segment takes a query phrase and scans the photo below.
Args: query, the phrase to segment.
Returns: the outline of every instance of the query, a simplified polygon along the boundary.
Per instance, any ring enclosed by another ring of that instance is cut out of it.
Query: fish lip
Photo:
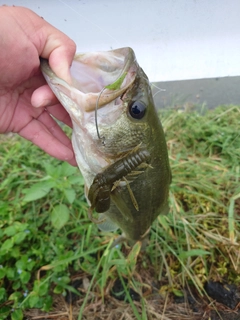
[[[137,73],[139,67],[136,60],[134,52],[130,47],[121,48],[113,50],[94,53],[90,53],[76,54],[74,57],[71,69],[73,72],[74,64],[80,62],[86,70],[92,66],[94,66],[92,69],[98,74],[109,75],[111,79],[112,83],[98,83],[96,78],[96,84],[102,89],[95,92],[90,90],[86,92],[80,89],[81,83],[76,80],[72,74],[71,76],[71,84],[57,77],[51,69],[47,60],[41,58],[41,66],[42,72],[54,92],[59,99],[60,91],[76,102],[79,108],[83,112],[90,112],[95,110],[97,104],[99,109],[100,108],[118,98],[122,96],[133,83],[135,80]],[[116,89],[106,88],[125,74],[126,75],[120,87]],[[112,80],[111,73],[112,63],[113,59],[115,63],[115,72],[119,71],[116,79]],[[94,59],[95,55],[100,62],[98,66],[97,62]],[[101,66],[101,61],[105,61],[105,65]],[[82,108],[85,106],[84,111]],[[89,61],[93,61],[90,64]],[[105,71],[109,69],[109,72]]]

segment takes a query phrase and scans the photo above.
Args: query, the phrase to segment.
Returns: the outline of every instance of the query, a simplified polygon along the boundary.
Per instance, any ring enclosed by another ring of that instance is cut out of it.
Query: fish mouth
[[[64,95],[74,101],[83,112],[90,112],[96,109],[96,103],[98,108],[99,108],[120,97],[133,83],[136,77],[138,66],[133,50],[129,47],[103,52],[98,52],[79,54],[75,55],[70,69],[71,79],[71,83],[70,84],[59,78],[54,74],[49,65],[47,60],[41,60],[41,68],[44,75],[51,88],[60,101]],[[68,110],[68,105],[64,107]],[[71,113],[71,109],[67,111]]]

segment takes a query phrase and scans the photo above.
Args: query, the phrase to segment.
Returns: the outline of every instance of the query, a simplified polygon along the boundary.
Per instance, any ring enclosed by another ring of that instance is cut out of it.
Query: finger
[[[72,128],[72,121],[68,113],[63,107],[60,103],[57,104],[53,106],[47,107],[47,111],[53,116],[57,119],[65,124],[71,128]]]
[[[45,111],[36,119],[41,122],[51,134],[63,144],[72,150],[72,144],[70,139],[58,124],[47,111]]]
[[[69,69],[73,59],[76,49],[76,44],[69,37],[59,30],[50,24],[41,17],[29,9],[22,7],[6,7],[0,8],[6,12],[5,16],[12,17],[12,21],[17,24],[17,28],[23,31],[27,36],[30,41],[35,47],[39,56],[48,59],[51,67],[56,74],[58,76],[66,81],[70,81],[70,76]],[[33,59],[37,59],[34,56]]]
[[[48,112],[54,116],[55,118],[64,123],[70,127],[72,127],[72,122],[69,115],[62,105],[59,102],[56,97],[51,90],[48,85],[44,85],[34,91],[31,98],[31,103],[34,107],[38,108],[43,107],[47,107]]]
[[[76,44],[68,37],[63,33],[58,30],[49,24],[44,24],[43,30],[44,36],[46,40],[42,49],[43,50],[39,50],[39,55],[43,57],[48,59],[50,66],[56,75],[61,78],[70,83],[71,82],[71,78],[69,70],[76,50]]]
[[[38,108],[40,107],[44,107],[56,104],[60,102],[58,100],[48,85],[46,84],[36,89],[33,93],[31,99],[31,103],[34,107]]]
[[[47,130],[44,124],[34,118],[33,120],[26,125],[19,133],[19,135],[35,144],[47,153],[52,156],[60,160],[66,161],[72,165],[76,167],[76,160],[73,151],[68,147],[63,144]]]

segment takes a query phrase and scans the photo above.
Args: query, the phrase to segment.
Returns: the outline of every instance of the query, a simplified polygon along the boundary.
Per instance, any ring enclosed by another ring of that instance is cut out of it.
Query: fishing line
[[[102,140],[102,144],[105,145],[104,138],[105,137],[101,137],[99,132],[97,118],[98,105],[100,97],[103,92],[106,88],[104,87],[100,92],[97,99],[96,103],[95,112],[95,122],[97,133],[98,138],[101,140]]]
[[[150,82],[150,84],[153,88],[157,88],[158,89],[153,95],[153,99],[158,93],[162,92],[165,92],[166,90],[167,89],[163,89]],[[152,92],[153,94],[153,89]]]
[[[158,91],[157,91],[153,94],[153,98],[160,92],[165,92],[166,90],[167,89],[163,89],[159,87],[155,84],[152,82],[150,82],[148,78],[144,77],[143,77],[145,80],[149,82],[151,88],[152,94],[153,92],[152,87],[158,89]]]

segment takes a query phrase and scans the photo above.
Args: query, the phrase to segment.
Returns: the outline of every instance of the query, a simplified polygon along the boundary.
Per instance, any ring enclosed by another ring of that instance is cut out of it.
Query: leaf
[[[172,291],[175,296],[179,297],[183,297],[184,295],[182,291],[181,290],[175,289],[173,287]]]
[[[27,284],[29,281],[31,277],[31,276],[30,272],[26,271],[22,271],[22,273],[20,275],[20,280],[21,280],[23,284]]]
[[[0,266],[0,279],[4,278],[6,273],[5,268],[2,266]]]
[[[15,225],[13,225],[8,227],[4,230],[4,234],[8,236],[12,236],[16,233],[16,229]]]
[[[49,164],[45,164],[44,166],[49,177],[50,176],[52,178],[56,179],[62,176],[61,171],[61,166],[62,166],[61,164],[55,165]]]
[[[22,320],[23,318],[23,314],[21,309],[16,309],[18,310],[14,310],[11,315],[11,320]]]
[[[54,181],[50,180],[46,181],[43,181],[35,184],[29,188],[28,189],[24,189],[23,192],[25,195],[26,196],[22,200],[27,202],[36,200],[42,198],[48,194],[51,189],[54,185],[55,184]]]
[[[129,265],[133,267],[137,264],[136,263],[139,253],[141,249],[141,242],[139,241],[135,243],[130,252],[128,255],[127,260]]]
[[[69,210],[67,206],[63,204],[61,204],[56,206],[55,206],[52,212],[51,213],[51,221],[54,228],[59,229],[60,229],[68,222],[69,218]]]
[[[26,223],[21,223],[17,221],[15,221],[12,225],[8,227],[4,230],[4,234],[8,236],[12,236],[18,232],[21,231],[23,231],[28,228],[29,225]]]
[[[16,268],[7,268],[6,273],[7,278],[10,280],[14,280],[16,278],[15,269]]]
[[[50,309],[52,305],[52,298],[49,294],[48,296],[45,296],[44,299],[42,310],[48,312]]]
[[[57,287],[56,285],[53,291],[55,294],[61,294],[64,290],[64,289],[61,285],[57,285]]]
[[[27,235],[27,233],[23,231],[24,232],[20,232],[16,234],[13,236],[14,242],[14,243],[19,244],[22,242],[23,242],[23,241]]]
[[[29,259],[27,265],[27,270],[30,271],[32,270],[36,263],[35,259],[31,259],[33,260]]]
[[[13,258],[17,258],[21,256],[20,249],[20,247],[18,246],[14,246],[11,250],[11,255]]]
[[[67,177],[75,174],[78,170],[77,168],[72,166],[66,162],[63,163],[56,166],[54,166],[51,164],[45,164],[45,168],[47,173],[50,177],[58,178]]]
[[[1,319],[10,319],[6,317],[10,314],[12,306],[2,305],[0,308],[0,314],[3,318]]]
[[[76,193],[74,189],[65,189],[64,190],[63,189],[65,196],[70,204],[72,204],[75,199],[76,195]]]
[[[40,282],[39,280],[35,280],[34,283],[34,290],[35,294],[39,296],[43,296],[46,295],[49,289],[49,283],[47,282]]]
[[[0,301],[4,300],[6,297],[6,289],[4,288],[0,288]]]
[[[39,296],[43,296],[47,294],[49,289],[49,285],[48,282],[44,282],[46,283],[42,283],[39,285],[38,292]]]
[[[208,254],[210,254],[210,252],[205,250],[199,249],[194,249],[187,251],[183,251],[179,254],[179,258],[182,259],[183,259],[193,256],[202,256]]]
[[[69,283],[71,279],[67,276],[60,276],[62,277],[55,278],[54,281],[55,282],[60,285],[64,286],[64,285]]]
[[[18,292],[13,292],[8,298],[8,300],[13,300],[14,302],[18,302],[20,299],[22,295],[22,293]]]
[[[12,238],[5,240],[4,243],[3,242],[1,249],[0,247],[0,252],[4,252],[8,251],[12,248],[14,243],[13,238]]]
[[[61,166],[61,175],[65,177],[69,177],[68,176],[76,174],[78,171],[78,169],[77,168],[72,166],[66,162],[64,162]]]
[[[36,306],[39,301],[39,297],[40,296],[36,295],[36,293],[34,293],[29,296],[29,300],[28,300],[30,308],[32,308]]]
[[[23,270],[27,267],[27,263],[26,262],[22,260],[18,260],[15,264],[16,268],[19,269]]]
[[[19,281],[16,281],[12,282],[12,289],[13,291],[17,291],[21,286],[21,282]]]
[[[79,175],[75,175],[71,176],[68,178],[68,182],[71,184],[78,184],[79,186],[83,186],[85,184],[84,179],[80,174]]]

